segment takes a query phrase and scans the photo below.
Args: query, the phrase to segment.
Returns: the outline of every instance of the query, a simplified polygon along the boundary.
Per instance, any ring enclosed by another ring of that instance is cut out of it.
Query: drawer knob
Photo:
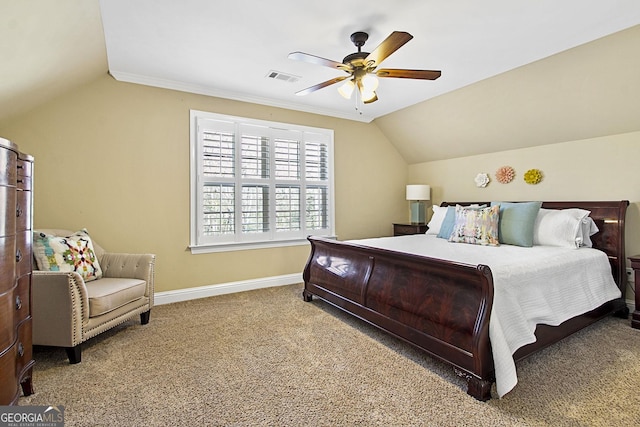
[[[15,304],[16,306],[16,310],[20,310],[22,307],[22,302],[20,296],[18,296],[20,295],[16,296]]]
[[[24,354],[24,347],[21,341],[19,344],[18,342],[18,353],[21,358]]]
[[[22,259],[23,258],[22,253],[20,249],[18,249],[16,255],[16,262],[20,262]]]

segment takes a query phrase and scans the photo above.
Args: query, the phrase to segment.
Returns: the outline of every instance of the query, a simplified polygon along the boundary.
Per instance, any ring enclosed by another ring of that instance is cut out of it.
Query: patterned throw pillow
[[[449,240],[452,242],[499,246],[498,234],[499,216],[500,205],[484,208],[468,208],[461,206],[456,206],[456,218],[454,228]]]
[[[447,239],[451,236],[455,223],[456,216],[455,213],[456,208],[458,205],[455,207],[451,206],[447,207],[447,211],[438,234],[437,237]],[[473,204],[464,207],[468,209],[475,209],[484,208],[488,206],[485,204],[480,205],[478,204]]]
[[[35,260],[39,270],[44,271],[75,272],[79,273],[85,281],[89,281],[102,278],[102,271],[99,265],[93,246],[91,239],[86,229],[83,229],[71,235],[66,237],[50,235],[40,232],[34,231],[34,237],[33,248]]]

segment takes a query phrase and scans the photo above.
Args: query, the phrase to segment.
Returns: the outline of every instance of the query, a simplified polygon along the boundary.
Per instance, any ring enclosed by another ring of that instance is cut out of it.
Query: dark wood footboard
[[[457,372],[469,381],[468,393],[480,400],[489,400],[494,374],[489,337],[489,319],[493,298],[493,281],[490,269],[483,265],[476,266],[377,249],[310,236],[311,253],[304,271],[304,299],[309,301],[314,295],[356,316],[454,366]]]

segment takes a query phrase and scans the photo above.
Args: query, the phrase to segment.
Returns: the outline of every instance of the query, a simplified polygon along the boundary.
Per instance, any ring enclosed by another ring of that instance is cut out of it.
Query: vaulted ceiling
[[[297,0],[215,2],[208,0],[25,0],[2,3],[0,17],[0,122],[109,71],[117,80],[185,91],[367,122],[375,119],[389,138],[410,161],[426,160],[470,154],[466,151],[432,154],[418,153],[420,141],[408,141],[390,122],[415,121],[411,113],[426,101],[617,32],[640,24],[640,3],[636,0],[548,0],[526,1],[500,0],[476,1],[397,0],[391,3],[383,0],[302,2]],[[386,68],[442,70],[442,76],[437,81],[382,78],[377,93],[380,100],[355,111],[355,101],[342,98],[337,91],[338,83],[304,96],[295,96],[296,91],[345,74],[341,70],[288,59],[289,52],[300,51],[340,62],[344,56],[357,50],[348,37],[355,31],[365,31],[370,35],[363,51],[371,51],[393,31],[407,31],[414,38],[387,58],[382,65]],[[293,77],[289,80],[268,77],[274,72]]]
[[[409,106],[640,23],[640,3],[636,0],[540,0],[532,1],[490,0],[486,1],[468,0],[445,1],[437,0],[375,0],[357,1],[327,0],[316,2],[289,0],[213,2],[209,0],[102,0],[101,5],[110,73],[119,80],[190,91],[358,120],[368,121]],[[361,113],[355,111],[355,102],[337,95],[338,83],[304,96],[295,96],[297,91],[345,74],[342,70],[287,59],[290,52],[300,51],[339,62],[357,49],[349,39],[354,31],[366,31],[370,36],[362,50],[370,52],[393,31],[406,31],[415,37],[381,63],[384,68],[442,70],[442,75],[437,81],[381,78],[377,102],[363,106]],[[275,71],[296,77],[293,83],[267,77]]]

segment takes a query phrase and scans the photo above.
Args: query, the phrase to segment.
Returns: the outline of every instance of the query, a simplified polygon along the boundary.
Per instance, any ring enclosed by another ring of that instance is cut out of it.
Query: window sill
[[[197,254],[223,252],[236,251],[271,248],[298,246],[308,245],[309,241],[305,237],[305,239],[282,240],[278,241],[249,242],[216,244],[209,245],[189,246],[188,248],[192,254]],[[335,238],[335,236],[324,236],[330,238]]]

